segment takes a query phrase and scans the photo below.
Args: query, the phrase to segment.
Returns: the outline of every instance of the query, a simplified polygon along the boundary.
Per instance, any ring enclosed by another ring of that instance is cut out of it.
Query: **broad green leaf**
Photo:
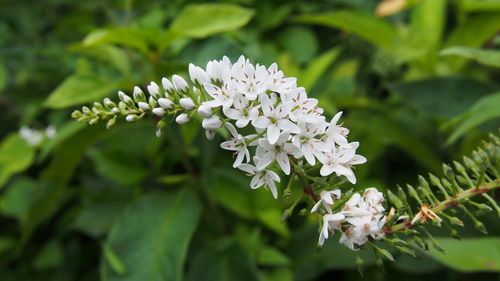
[[[485,12],[500,11],[500,0],[459,0],[458,3],[459,5],[461,10],[467,12],[474,12],[483,11]]]
[[[453,30],[447,39],[444,48],[456,46],[473,47],[479,47],[496,34],[500,28],[500,13],[485,13],[483,14],[479,14],[466,19],[463,23]],[[456,73],[466,64],[466,59],[448,58],[444,57],[441,62],[441,67],[445,73]]]
[[[439,238],[437,239],[439,243],[445,250],[444,254],[438,251],[433,248],[427,253],[435,259],[448,266],[456,270],[464,272],[485,271],[491,271],[500,272],[500,238],[496,237],[486,237],[484,238],[470,238],[459,240],[448,238]]]
[[[295,61],[299,63],[304,63],[309,61],[313,58],[316,53],[318,49],[318,42],[315,33],[309,28],[301,26],[293,26],[284,30],[279,36],[279,41],[284,48],[286,50],[290,53]]]
[[[145,34],[147,34],[146,29],[140,29],[129,27],[119,27],[121,28],[98,29],[93,31],[86,36],[82,43],[85,46],[96,46],[112,44],[117,44],[125,46],[134,48],[140,51],[145,54],[148,54],[149,51],[147,38],[145,38]]]
[[[201,207],[191,186],[186,186],[177,192],[156,192],[143,195],[129,205],[124,211],[111,230],[106,243],[121,261],[126,269],[125,273],[120,275],[110,268],[107,262],[101,262],[101,280],[146,280],[151,281],[182,280],[183,264],[191,237],[196,227]]]
[[[12,182],[8,187],[7,191],[0,198],[0,212],[5,215],[11,216],[21,220],[25,217],[29,209],[29,205],[31,201],[32,195],[36,187],[35,183],[31,179],[27,178],[19,178]]]
[[[277,249],[273,247],[267,246],[265,246],[260,249],[257,259],[258,264],[268,266],[285,266],[290,264],[291,262],[289,258],[287,256]]]
[[[57,109],[69,107],[100,100],[119,88],[120,82],[110,80],[103,75],[89,74],[76,73],[67,78],[53,91],[45,102],[45,106],[50,108]]]
[[[183,9],[171,24],[170,30],[175,33],[183,36],[195,38],[203,38],[218,33],[236,30],[247,24],[252,17],[254,13],[252,10],[231,4],[198,4],[194,5],[190,5]]]
[[[123,263],[114,252],[108,245],[104,244],[103,247],[103,253],[106,260],[106,261],[110,266],[118,275],[122,275],[126,273],[126,269],[124,264]]]
[[[390,51],[394,51],[398,38],[396,31],[388,22],[373,15],[362,12],[345,10],[347,11],[330,12],[312,15],[301,15],[295,18],[299,22],[322,25],[341,29],[348,32],[351,32],[357,35],[379,47],[385,48]]]
[[[329,66],[333,63],[341,52],[341,48],[334,48],[322,54],[312,61],[298,78],[299,80],[299,85],[304,87],[306,90],[310,90],[318,81],[321,77],[327,70]]]
[[[102,202],[96,202],[87,206],[83,206],[75,219],[73,226],[75,229],[97,238],[107,234],[113,223],[120,215],[128,202],[127,200],[122,200],[115,198],[111,198]]]
[[[463,47],[458,46],[456,47],[451,47],[441,51],[440,54],[444,56],[453,55],[458,56],[477,61],[479,63],[489,66],[500,67],[500,51],[494,50],[487,50],[475,48]]]
[[[70,50],[79,53],[88,55],[96,58],[107,64],[111,63],[113,66],[123,74],[129,74],[131,70],[131,66],[129,58],[124,49],[116,47],[112,45],[104,45],[88,46],[81,44],[74,44],[69,47]]]
[[[35,149],[31,146],[17,134],[11,134],[4,139],[0,144],[0,188],[8,181],[11,176],[15,174],[23,171],[29,167],[34,159]]]
[[[487,121],[500,117],[500,92],[483,97],[472,105],[471,107],[466,113],[459,117],[461,121],[455,128],[453,132],[448,139],[446,143],[450,144],[454,142],[461,136],[473,128]]]
[[[33,264],[35,269],[40,270],[44,270],[57,267],[60,265],[63,260],[63,250],[61,245],[59,241],[55,240],[52,240],[46,244],[40,251],[36,257]]]
[[[411,82],[406,82],[393,84],[391,88],[391,92],[398,96],[402,101],[427,114],[438,117],[443,117],[447,118],[455,116],[465,111],[473,102],[495,90],[492,86],[468,78],[450,77],[440,78],[428,79]]]
[[[235,280],[242,281],[255,281],[260,280],[258,274],[257,267],[247,251],[238,244],[231,240],[221,240],[209,243],[206,243],[204,247],[194,255],[191,261],[191,265],[186,280],[191,281],[207,280],[214,281],[231,281]]]

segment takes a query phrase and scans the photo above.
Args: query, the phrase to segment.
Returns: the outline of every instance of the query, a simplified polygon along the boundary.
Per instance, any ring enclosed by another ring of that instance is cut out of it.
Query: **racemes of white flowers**
[[[335,230],[341,231],[340,243],[341,243],[353,250],[357,250],[371,238],[377,240],[384,237],[383,227],[386,221],[386,217],[383,213],[385,209],[382,204],[384,200],[383,194],[373,187],[365,190],[363,194],[355,193],[343,206],[338,212],[333,213],[332,207],[335,201],[339,200],[341,196],[340,190],[327,191],[323,190],[320,195],[320,199],[313,207],[311,212],[319,212],[323,213],[322,219],[323,223],[320,233],[318,245],[322,246]]]
[[[347,141],[349,130],[339,123],[342,112],[337,113],[329,122],[323,114],[324,110],[318,106],[318,100],[308,97],[305,89],[297,86],[296,78],[285,76],[275,63],[268,67],[252,63],[242,55],[234,64],[226,57],[208,62],[205,68],[189,64],[190,83],[177,74],[161,80],[161,87],[153,81],[147,87],[148,97],[139,87],[135,87],[131,97],[120,91],[118,95],[120,100],[117,104],[106,98],[102,103],[95,103],[92,109],[85,107],[73,113],[74,118],[94,124],[100,119],[108,119],[108,127],[114,124],[118,115],[124,115],[128,122],[135,121],[150,113],[159,117],[156,134],[160,136],[164,131],[167,119],[173,117],[178,124],[183,124],[200,117],[208,139],[212,139],[217,130],[228,130],[229,139],[220,144],[222,149],[232,151],[235,158],[233,167],[245,171],[247,175],[252,177],[250,185],[252,189],[263,186],[271,190],[274,197],[278,198],[278,191],[275,183],[281,181],[278,171],[280,170],[286,175],[292,174],[298,167],[311,169],[318,166],[319,174],[323,177],[334,175],[345,178],[352,183],[356,183],[353,166],[366,162],[366,158],[355,153],[360,143]],[[335,220],[349,220],[353,216],[330,214],[327,209],[326,225],[336,226]],[[332,201],[322,192],[322,201],[315,208],[331,206]],[[326,240],[328,232],[322,231]]]

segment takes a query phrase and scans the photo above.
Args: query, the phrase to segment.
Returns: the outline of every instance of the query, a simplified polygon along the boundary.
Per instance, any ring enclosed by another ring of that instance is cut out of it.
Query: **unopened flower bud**
[[[75,119],[77,119],[83,116],[83,113],[81,111],[77,110],[76,110],[72,112],[71,117]]]
[[[168,79],[164,77],[163,79],[162,77],[162,85],[164,89],[167,93],[172,93],[174,89],[173,85],[172,84]]]
[[[184,113],[183,113],[179,115],[178,115],[175,120],[178,124],[184,124],[188,122],[189,121],[189,117],[188,114]]]
[[[157,99],[160,98],[159,86],[154,82],[151,82],[147,87],[147,89],[150,95],[155,98]]]
[[[201,104],[198,108],[198,112],[204,117],[210,117],[212,114],[212,108],[206,104]]]
[[[188,89],[188,85],[187,83],[181,76],[177,75],[173,75],[172,78],[173,84],[176,90],[183,92],[186,92]]]
[[[134,101],[127,95],[121,91],[119,91],[118,94],[120,100],[125,104],[130,107],[135,107]]]
[[[137,120],[138,118],[138,116],[134,114],[130,114],[126,116],[126,121],[128,122],[132,122]]]
[[[160,98],[158,101],[159,105],[164,109],[168,109],[172,108],[173,102],[171,100],[164,98]]]
[[[194,83],[198,83],[202,85],[203,83],[208,82],[209,82],[209,78],[207,74],[203,69],[192,64],[189,64],[189,74],[191,79]]]
[[[150,109],[150,107],[148,103],[144,102],[139,102],[138,105],[141,110],[146,111]]]
[[[205,130],[205,134],[208,140],[212,140],[214,138],[215,134],[215,130]]]
[[[133,95],[135,102],[145,102],[146,100],[145,96],[142,90],[137,86],[135,86],[133,91]]]
[[[160,117],[161,117],[166,113],[164,109],[162,108],[155,108],[152,110],[153,114],[154,114]]]
[[[106,124],[106,128],[109,129],[116,123],[116,116],[114,116],[114,117],[108,120]]]
[[[189,110],[193,109],[195,106],[195,104],[191,98],[181,98],[179,101],[180,104],[184,109]]]
[[[116,107],[116,103],[112,101],[108,98],[105,98],[103,101],[105,107],[111,110],[112,108]]]
[[[214,130],[219,128],[222,126],[222,122],[218,116],[214,115],[213,116],[206,118],[202,121],[202,127],[205,129],[210,130]]]

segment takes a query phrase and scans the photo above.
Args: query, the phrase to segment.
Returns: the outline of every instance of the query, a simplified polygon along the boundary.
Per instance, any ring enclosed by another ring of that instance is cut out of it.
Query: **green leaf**
[[[485,12],[500,11],[500,0],[461,0],[457,2],[459,5],[461,10],[467,12],[474,12],[483,11]]]
[[[444,45],[445,48],[456,46],[473,47],[479,47],[495,35],[495,34],[500,28],[500,13],[487,13],[483,14],[479,14],[466,19],[462,24],[453,30]],[[441,63],[444,64],[440,67],[447,69],[448,73],[456,73],[466,64],[466,59],[448,58],[444,57]]]
[[[110,63],[118,70],[123,74],[129,74],[131,70],[131,66],[129,58],[127,54],[123,49],[110,45],[106,45],[88,46],[81,44],[75,44],[70,46],[69,50],[79,53],[88,55],[96,58],[106,63]]]
[[[461,136],[473,128],[487,121],[500,117],[500,92],[485,96],[473,104],[469,110],[468,109],[466,113],[459,117],[461,121],[455,128],[453,132],[448,139],[446,143],[451,144],[457,140]]]
[[[150,281],[177,280],[182,280],[183,265],[187,249],[192,235],[196,227],[200,211],[200,206],[192,187],[187,186],[176,192],[157,192],[143,195],[133,202],[130,205],[116,222],[111,230],[106,243],[123,263],[127,271],[124,275],[119,275],[109,268],[108,263],[101,263],[101,279],[106,280],[146,280]]]
[[[254,13],[252,10],[231,4],[198,4],[196,5],[190,5],[183,9],[170,26],[170,30],[176,34],[179,34],[183,36],[195,38],[203,38],[218,33],[236,30],[247,24],[252,17]]]
[[[273,247],[267,246],[263,246],[260,250],[258,254],[257,261],[260,265],[275,266],[284,266],[289,265],[291,261],[290,260],[287,256],[277,249]]]
[[[317,24],[341,29],[348,32],[351,32],[376,45],[390,51],[394,51],[398,37],[396,31],[388,22],[382,19],[378,18],[371,14],[357,11],[349,11],[330,12],[313,15],[301,15],[295,18],[297,21],[305,23]]]
[[[283,45],[284,49],[288,51],[292,56],[295,61],[299,63],[304,63],[309,61],[313,58],[316,53],[318,49],[318,42],[315,33],[309,28],[301,26],[293,26],[284,30],[279,36],[279,42]]]
[[[464,272],[485,271],[491,271],[500,272],[500,238],[496,237],[488,237],[486,238],[473,238],[458,240],[450,238],[437,238],[438,242],[443,246],[445,250],[444,254],[432,248],[430,251],[426,253],[442,263],[456,270]]]
[[[34,268],[38,270],[42,270],[56,267],[60,265],[63,260],[63,250],[59,241],[55,240],[52,240],[44,246],[36,257],[34,261]]]
[[[438,47],[440,43],[442,36],[445,21],[446,11],[446,0],[422,0],[412,10],[412,14],[410,30],[409,32],[412,39],[413,43],[417,42],[419,48],[424,48],[429,51]]]
[[[489,66],[500,67],[500,51],[494,50],[486,50],[475,48],[471,48],[458,46],[454,47],[448,48],[440,52],[440,55],[445,56],[450,55],[454,55],[469,59],[475,60],[479,63]]]
[[[304,87],[307,90],[311,89],[318,81],[321,77],[327,70],[329,66],[333,63],[341,52],[341,48],[332,48],[332,49],[322,54],[312,61],[305,70],[299,78],[299,85]]]
[[[4,195],[0,199],[0,209],[1,213],[10,216],[14,217],[21,220],[25,217],[29,209],[30,202],[31,202],[32,195],[36,187],[35,183],[31,179],[27,178],[20,178],[17,179],[9,185],[7,190]]]
[[[73,226],[78,230],[97,238],[97,237],[104,236],[110,229],[114,221],[118,218],[128,202],[127,200],[122,200],[115,198],[109,198],[111,199],[101,202],[97,202],[90,205],[82,207],[76,218]]]
[[[0,145],[0,188],[8,181],[11,176],[15,174],[23,171],[29,167],[33,161],[35,152],[35,149],[29,145],[26,141],[16,134],[11,134],[4,139]]]
[[[45,102],[45,106],[50,108],[57,109],[69,107],[100,100],[118,89],[121,82],[109,80],[109,79],[102,75],[77,73],[68,77],[53,91]]]
[[[238,244],[231,240],[226,239],[208,243],[193,256],[190,268],[186,280],[191,281],[207,280],[214,281],[231,281],[235,280],[244,281],[255,281],[260,280],[257,271],[257,267],[247,251]]]
[[[133,48],[138,50],[145,54],[149,54],[148,42],[146,37],[148,29],[141,29],[130,27],[118,27],[120,28],[98,29],[93,31],[86,36],[82,43],[83,45],[88,47],[93,46],[98,46],[112,44],[117,44]]]
[[[126,269],[124,264],[123,263],[110,247],[106,244],[104,244],[103,247],[104,256],[106,260],[114,271],[119,275],[122,275],[126,273]]]
[[[492,86],[468,78],[450,77],[438,78],[428,79],[411,82],[406,82],[393,84],[391,88],[392,92],[401,98],[402,101],[427,114],[438,117],[452,117],[465,111],[473,102],[495,90]]]

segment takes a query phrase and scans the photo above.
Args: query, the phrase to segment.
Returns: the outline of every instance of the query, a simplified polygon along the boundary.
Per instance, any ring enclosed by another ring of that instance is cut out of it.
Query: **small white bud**
[[[212,108],[206,104],[201,104],[198,108],[198,112],[204,117],[210,117],[212,114]]]
[[[144,102],[139,102],[138,105],[141,110],[146,111],[150,109],[150,107],[148,103]]]
[[[112,112],[117,113],[119,113],[119,108],[115,107],[112,109]]]
[[[116,104],[108,98],[105,98],[103,101],[103,102],[106,108],[107,107],[109,109],[116,107]]]
[[[172,78],[173,84],[176,90],[183,92],[184,92],[188,90],[188,85],[187,83],[181,76],[177,75],[173,75]]]
[[[174,89],[173,85],[172,84],[168,79],[164,77],[163,79],[162,77],[162,85],[164,89],[166,92],[171,93]]]
[[[165,98],[162,98],[158,99],[158,102],[160,106],[164,109],[168,109],[172,108],[173,102],[170,100]]]
[[[121,91],[119,91],[118,94],[120,100],[127,105],[133,107],[134,105],[134,101],[127,95]]]
[[[205,134],[208,140],[212,140],[214,138],[215,134],[215,130],[205,130]]]
[[[153,114],[154,114],[160,117],[161,117],[166,113],[164,109],[162,108],[155,108],[152,110]]]
[[[133,96],[135,101],[138,102],[145,101],[145,97],[143,91],[137,86],[135,86],[133,92]]]
[[[207,74],[204,70],[199,67],[192,64],[189,64],[189,73],[191,80],[195,83],[203,84],[204,83],[209,81],[209,78]]]
[[[189,116],[185,113],[181,113],[183,114],[178,115],[175,120],[178,124],[184,124],[188,122],[189,120]]]
[[[184,109],[189,110],[193,109],[195,106],[195,104],[191,98],[181,98],[179,101],[180,104]]]
[[[134,114],[130,114],[126,116],[126,121],[128,122],[132,122],[137,120],[138,118],[138,116]]]
[[[214,115],[213,116],[206,118],[202,121],[202,127],[207,130],[214,130],[219,128],[222,126],[222,122],[218,116]]]
[[[160,98],[159,86],[154,82],[152,81],[147,87],[147,89],[150,95],[155,98],[157,99]]]
[[[159,137],[163,135],[164,131],[164,129],[162,128],[157,128],[156,131],[156,137]]]

